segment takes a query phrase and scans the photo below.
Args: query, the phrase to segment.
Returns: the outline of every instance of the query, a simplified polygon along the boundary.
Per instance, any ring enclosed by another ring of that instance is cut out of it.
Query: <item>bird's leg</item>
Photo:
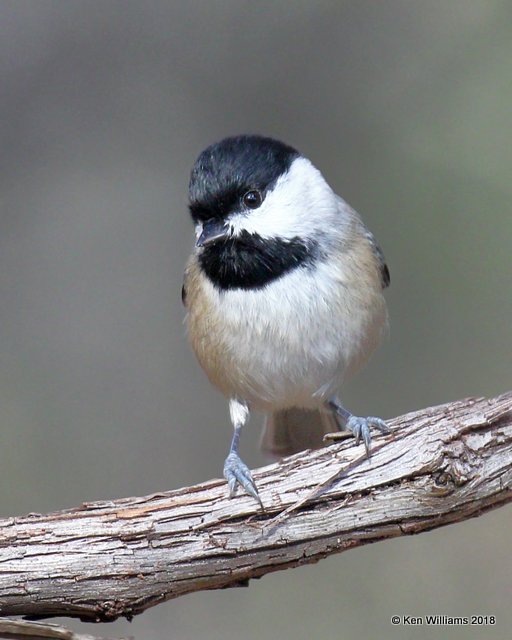
[[[356,445],[362,439],[364,443],[368,457],[370,456],[371,435],[370,428],[373,427],[385,434],[389,433],[389,429],[384,420],[380,418],[371,416],[369,417],[363,417],[355,416],[345,409],[337,397],[332,397],[327,401],[327,406],[333,414],[340,430],[347,430],[351,432],[356,439]]]
[[[233,398],[229,402],[229,408],[231,420],[234,430],[229,453],[225,461],[224,466],[223,473],[228,483],[230,493],[230,497],[234,497],[239,483],[246,491],[246,492],[256,499],[263,508],[263,505],[250,471],[246,464],[242,461],[238,453],[240,433],[249,416],[249,408],[246,402]]]

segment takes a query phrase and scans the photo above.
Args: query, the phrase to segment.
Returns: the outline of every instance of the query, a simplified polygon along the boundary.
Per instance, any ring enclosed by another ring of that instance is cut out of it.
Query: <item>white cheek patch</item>
[[[242,231],[257,234],[264,238],[279,237],[286,239],[310,236],[313,229],[322,228],[328,217],[338,210],[336,197],[318,170],[306,158],[300,157],[292,162],[288,172],[279,178],[272,190],[268,192],[261,206],[257,209],[230,216],[229,222],[234,234],[238,236]]]

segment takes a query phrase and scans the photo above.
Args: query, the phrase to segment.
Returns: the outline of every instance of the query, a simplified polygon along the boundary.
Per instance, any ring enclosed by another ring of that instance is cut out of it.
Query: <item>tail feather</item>
[[[264,452],[280,457],[310,448],[320,448],[323,444],[323,436],[327,433],[337,431],[338,427],[334,418],[331,414],[310,409],[292,408],[272,413],[267,417],[261,440],[261,447]]]

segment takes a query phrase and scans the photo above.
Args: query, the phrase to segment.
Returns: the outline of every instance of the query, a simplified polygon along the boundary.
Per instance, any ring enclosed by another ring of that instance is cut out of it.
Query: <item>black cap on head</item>
[[[227,138],[208,147],[200,154],[192,170],[189,187],[190,211],[194,220],[204,220],[212,218],[223,218],[239,207],[241,198],[248,190],[255,189],[264,192],[273,186],[279,177],[287,171],[293,161],[299,154],[294,148],[274,139],[257,135],[241,135]]]

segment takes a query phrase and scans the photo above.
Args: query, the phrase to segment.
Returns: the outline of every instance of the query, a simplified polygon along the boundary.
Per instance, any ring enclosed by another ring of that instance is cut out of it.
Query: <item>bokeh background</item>
[[[388,416],[466,396],[497,394],[512,387],[512,205],[512,4],[506,0],[357,1],[138,1],[18,0],[0,3],[0,513],[4,516],[72,507],[83,501],[146,494],[219,477],[231,434],[225,400],[207,383],[186,342],[180,296],[183,267],[194,238],[186,207],[188,173],[202,147],[230,133],[260,132],[284,139],[310,157],[337,191],[360,212],[384,248],[393,280],[388,296],[391,318],[391,336],[364,372],[346,386],[344,400],[353,411]],[[98,635],[132,634],[137,640],[294,638],[509,638],[511,621],[510,508],[410,539],[393,540],[328,558],[317,565],[270,575],[244,589],[195,594],[158,606],[133,620],[92,628],[75,621],[70,626]],[[490,629],[393,628],[391,614],[493,615],[499,622]],[[256,417],[242,438],[242,453],[252,467],[266,462],[257,449],[260,419]]]

